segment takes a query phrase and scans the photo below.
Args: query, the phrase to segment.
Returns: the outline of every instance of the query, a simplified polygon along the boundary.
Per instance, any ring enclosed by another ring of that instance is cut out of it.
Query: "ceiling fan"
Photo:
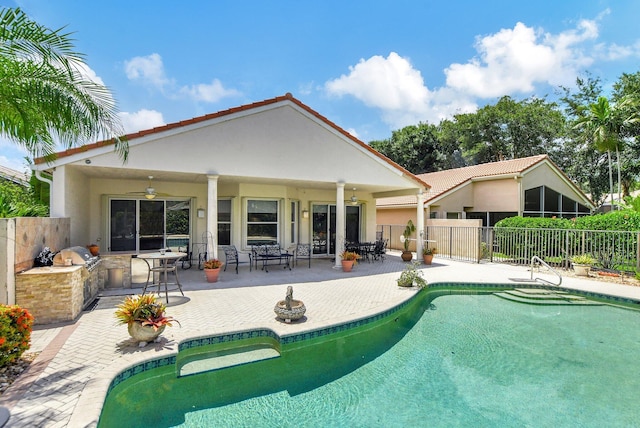
[[[145,198],[150,200],[155,198],[157,196],[169,196],[168,194],[162,193],[158,193],[152,185],[151,183],[154,177],[150,175],[151,176],[148,176],[149,181],[148,185],[145,190],[146,191],[140,192],[127,192],[130,194],[142,194],[146,197]]]
[[[360,203],[367,202],[363,200],[359,200],[357,196],[355,194],[356,189],[354,186],[352,195],[349,200],[344,201],[347,202],[354,206],[359,204]]]

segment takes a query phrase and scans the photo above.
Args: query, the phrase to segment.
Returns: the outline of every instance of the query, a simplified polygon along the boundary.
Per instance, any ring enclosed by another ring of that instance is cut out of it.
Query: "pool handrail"
[[[531,273],[531,280],[533,280],[555,286],[560,286],[562,282],[562,276],[543,260],[537,256],[533,256],[531,259],[531,265],[530,269]],[[538,277],[534,279],[534,266],[535,262],[543,265],[550,271],[558,277],[558,283],[556,284],[543,278]]]

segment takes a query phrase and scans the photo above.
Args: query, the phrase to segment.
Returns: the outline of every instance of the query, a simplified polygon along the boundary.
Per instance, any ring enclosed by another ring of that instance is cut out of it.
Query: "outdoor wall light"
[[[205,210],[202,208],[198,208],[197,211],[197,217],[200,218],[204,218],[205,216]]]
[[[308,219],[309,217],[309,211],[305,209],[302,212],[302,216],[304,219]]]

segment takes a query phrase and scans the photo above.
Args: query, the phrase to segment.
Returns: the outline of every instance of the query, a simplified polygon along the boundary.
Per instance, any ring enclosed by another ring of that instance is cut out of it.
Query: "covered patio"
[[[218,258],[222,246],[234,245],[239,251],[249,251],[255,244],[278,244],[282,249],[298,243],[312,244],[313,258],[333,257],[335,266],[340,266],[339,256],[347,241],[371,242],[376,240],[376,200],[383,197],[410,196],[419,202],[428,185],[289,94],[278,97],[128,135],[129,157],[124,164],[114,151],[111,142],[100,142],[58,153],[57,159],[49,164],[40,158],[33,167],[38,177],[51,183],[51,216],[71,218],[71,245],[98,244],[102,253],[136,253],[180,246],[195,252],[205,248],[209,257]],[[415,208],[418,218],[423,217],[423,210]],[[52,180],[45,178],[44,172],[51,174]]]

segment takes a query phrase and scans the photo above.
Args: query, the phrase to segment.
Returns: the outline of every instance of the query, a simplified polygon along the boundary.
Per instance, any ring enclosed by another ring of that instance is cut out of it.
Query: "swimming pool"
[[[490,294],[441,295],[427,290],[399,310],[373,322],[323,337],[282,345],[280,357],[217,371],[176,378],[176,364],[147,370],[115,385],[107,396],[99,427],[121,426],[124,419],[131,426],[426,426],[632,426],[638,420],[637,401],[640,341],[637,312],[611,306],[555,306],[527,305],[506,301]],[[260,335],[245,340],[261,343]]]

